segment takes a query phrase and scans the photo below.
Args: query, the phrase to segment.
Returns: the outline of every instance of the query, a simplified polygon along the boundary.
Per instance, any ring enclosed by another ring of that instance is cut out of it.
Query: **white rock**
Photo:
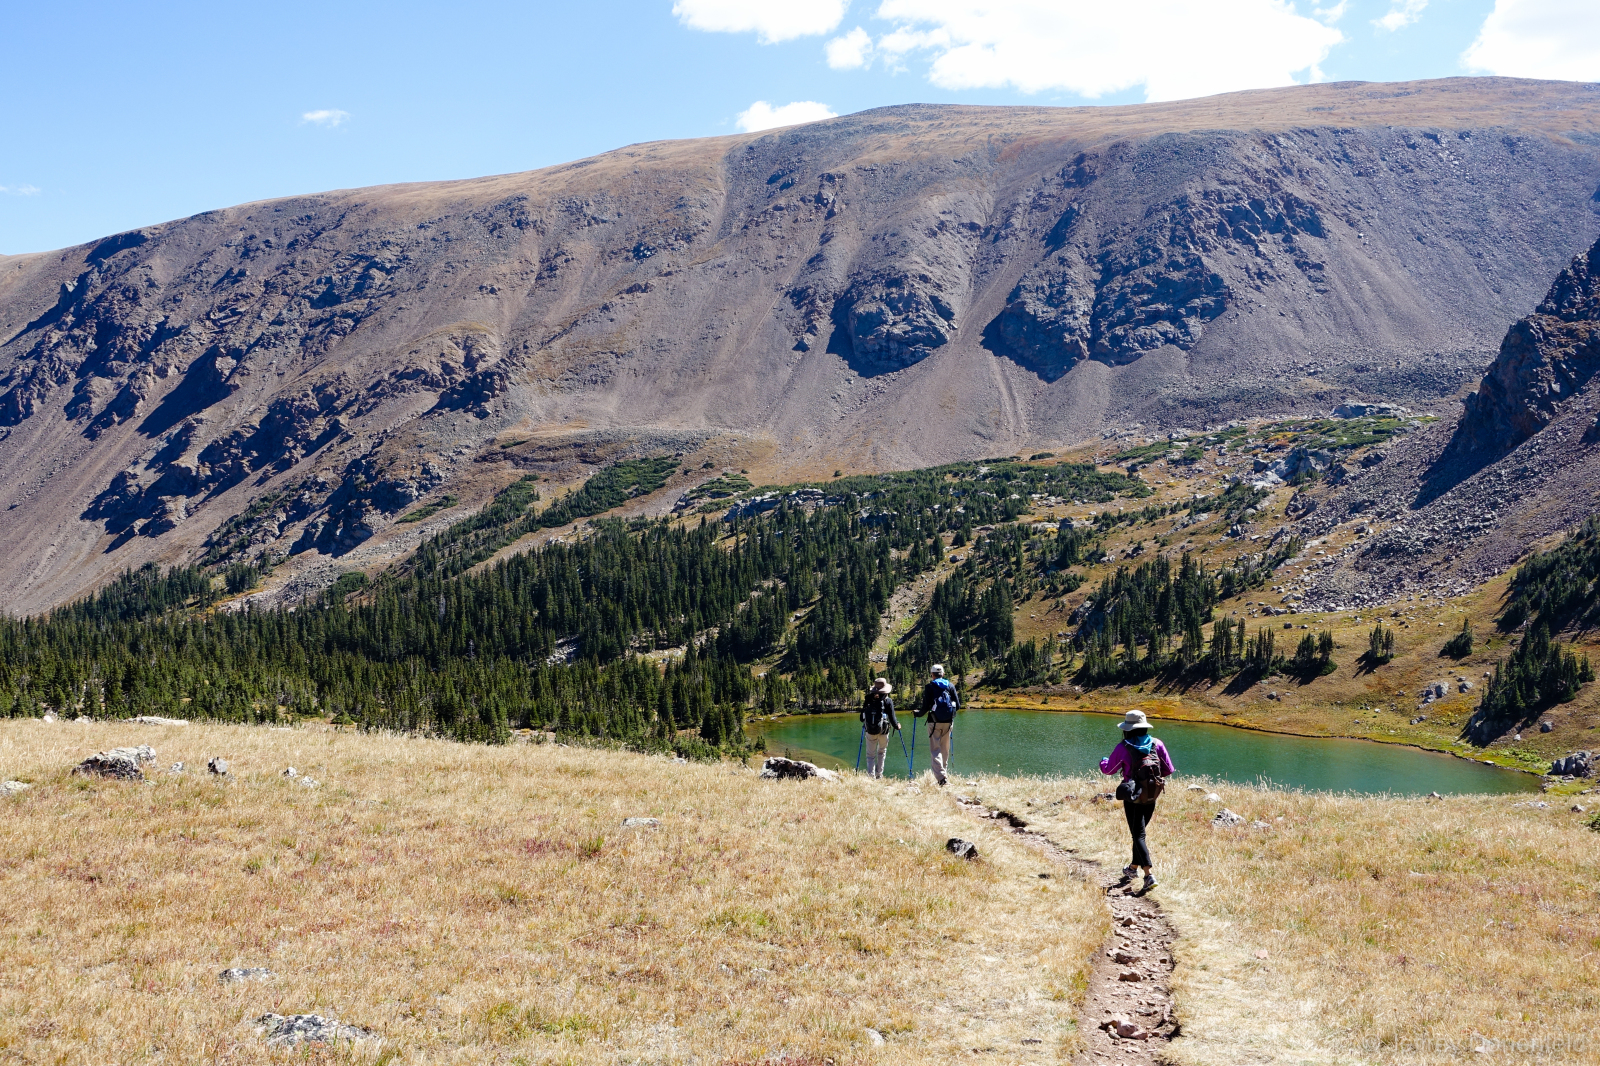
[[[253,967],[241,968],[235,967],[224,970],[219,973],[219,980],[224,983],[231,983],[272,978],[276,976],[270,969],[263,967]]]
[[[1203,799],[1207,802],[1221,802],[1221,796],[1214,792],[1208,792]]]
[[[1245,822],[1242,816],[1225,808],[1214,815],[1213,822],[1214,827],[1235,827]]]
[[[652,817],[628,817],[623,820],[622,825],[623,828],[649,828],[658,827],[660,824],[660,820]]]
[[[85,759],[72,771],[74,775],[134,780],[143,780],[142,764],[155,762],[156,753],[148,744],[132,748],[124,747],[96,753]]]
[[[298,777],[299,773],[295,767],[291,766],[281,773],[283,777],[292,779]]]
[[[875,1029],[869,1027],[863,1030],[871,1046],[883,1046],[886,1042],[882,1034]]]
[[[176,719],[157,716],[136,716],[128,721],[141,724],[168,726],[186,726],[190,723],[185,720]]]
[[[19,793],[31,787],[29,784],[13,780],[8,780],[0,783],[0,795],[11,795]]]
[[[381,1040],[377,1034],[364,1028],[346,1025],[314,1014],[285,1016],[269,1013],[256,1018],[256,1032],[264,1037],[269,1046],[295,1046],[307,1043],[370,1042]]]

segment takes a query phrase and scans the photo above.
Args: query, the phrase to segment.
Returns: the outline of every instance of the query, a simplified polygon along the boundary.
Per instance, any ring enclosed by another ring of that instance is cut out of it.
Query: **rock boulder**
[[[155,762],[155,751],[147,744],[136,747],[124,747],[96,753],[83,760],[72,772],[77,776],[88,776],[127,780],[144,780],[143,764]]]

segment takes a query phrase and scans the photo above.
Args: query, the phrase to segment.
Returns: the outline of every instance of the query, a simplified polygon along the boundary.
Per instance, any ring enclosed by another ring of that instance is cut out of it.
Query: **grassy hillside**
[[[1161,714],[1276,730],[1417,744],[1539,771],[1563,751],[1592,746],[1600,705],[1589,667],[1593,537],[1528,569],[1527,588],[1507,614],[1512,576],[1454,596],[1414,594],[1378,609],[1305,611],[1301,591],[1336,558],[1351,558],[1384,520],[1351,521],[1308,543],[1293,534],[1295,517],[1316,506],[1329,463],[1361,464],[1373,450],[1420,423],[1371,417],[1239,424],[1185,440],[1118,439],[1060,456],[1043,454],[786,486],[733,485],[708,514],[691,491],[674,519],[605,518],[608,507],[658,493],[675,459],[617,462],[565,495],[543,501],[530,477],[514,482],[481,510],[435,533],[398,567],[346,574],[318,599],[267,611],[232,611],[222,592],[252,578],[222,565],[129,573],[94,597],[32,623],[0,622],[0,715],[170,716],[241,721],[320,719],[502,743],[516,730],[539,730],[703,758],[746,750],[745,717],[851,707],[872,676],[884,673],[904,692],[937,660],[984,704],[1115,711],[1138,701]],[[571,537],[515,553],[530,531],[569,523],[591,516]],[[1268,464],[1289,482],[1259,488],[1239,476]],[[1553,651],[1533,663],[1539,631],[1551,634]]]
[[[300,1056],[266,1048],[250,1023],[262,1014],[320,1013],[383,1038],[315,1061],[947,1063],[972,1061],[974,1047],[1001,1061],[1067,1061],[1099,1018],[1079,1015],[1089,959],[1110,932],[1104,900],[995,821],[977,821],[929,783],[762,781],[745,767],[549,745],[486,746],[322,730],[11,721],[0,725],[0,776],[33,786],[0,802],[0,1050],[20,1062],[283,1061]],[[1600,941],[1593,886],[1600,877],[1600,837],[1563,804],[1540,809],[1519,797],[1456,797],[1438,801],[1303,795],[1220,784],[1216,802],[1177,781],[1151,828],[1162,907],[1177,929],[1174,987],[1183,1034],[1159,1054],[1174,1064],[1458,1062],[1485,1039],[1525,1043],[1583,1033],[1599,1007]],[[1121,809],[1092,800],[1103,780],[959,778],[956,787],[1112,869],[1126,858]],[[68,777],[66,769],[92,750],[138,741],[191,768],[130,784]],[[980,863],[953,860],[942,846],[954,834],[979,843]],[[226,967],[268,967],[273,977],[224,985],[217,976]],[[1213,829],[1211,816],[1224,804],[1247,819],[1239,829]],[[215,754],[233,763],[227,781],[194,770]],[[626,817],[656,817],[658,827],[623,828]],[[318,786],[280,776],[290,764]]]
[[[48,723],[0,722],[0,777],[33,784],[0,803],[0,1058],[66,1064],[288,1060],[263,1046],[247,1023],[265,1013],[317,1013],[378,1032],[382,1046],[355,1054],[357,1061],[531,1063],[869,1061],[868,1026],[884,1035],[896,1063],[964,1062],[974,1046],[1063,1057],[1076,1047],[1074,1016],[1087,958],[1108,928],[1095,892],[1067,879],[1040,882],[1041,859],[1000,832],[960,815],[943,795],[880,787],[853,777],[837,783],[763,781],[739,764],[706,765],[550,745],[495,747],[375,735],[255,727]],[[183,760],[186,774],[151,770],[149,784],[73,779],[66,770],[95,749],[144,742],[156,746],[159,768]],[[957,833],[980,844],[984,861],[972,865],[947,855],[943,843]],[[275,978],[222,985],[217,975],[227,967],[269,967]],[[218,781],[203,769],[214,754],[229,759],[234,776]],[[660,819],[656,828],[622,828],[632,816]],[[291,764],[319,787],[280,776]]]

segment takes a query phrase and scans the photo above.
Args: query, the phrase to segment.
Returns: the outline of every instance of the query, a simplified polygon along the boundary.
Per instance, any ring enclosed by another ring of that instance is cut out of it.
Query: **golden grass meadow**
[[[954,1062],[983,1050],[1051,1062],[1077,1047],[1074,1017],[1089,957],[1109,924],[1095,891],[1069,878],[1038,879],[1047,862],[997,828],[973,822],[944,796],[849,777],[837,783],[761,781],[749,768],[544,745],[491,748],[435,740],[234,726],[15,721],[0,723],[0,775],[34,786],[0,802],[0,1062],[83,1064],[318,1061],[541,1063]],[[315,1051],[267,1048],[251,1021],[264,1013],[317,1013],[377,1032],[383,1041]],[[145,784],[69,777],[69,768],[93,751],[143,742],[159,757]],[[945,839],[958,834],[979,843],[984,861],[970,864],[946,854]],[[266,966],[274,978],[222,984],[220,970]],[[213,779],[204,768],[211,755],[229,759],[232,779]],[[657,828],[622,829],[625,817],[657,817]],[[319,788],[280,776],[291,764]]]
[[[1090,957],[1109,932],[1105,901],[997,823],[972,819],[924,778],[920,789],[843,773],[839,782],[769,782],[737,763],[710,765],[544,744],[489,748],[427,739],[233,726],[156,727],[19,720],[0,724],[0,775],[33,787],[0,800],[0,1062],[83,1064],[178,1062],[809,1063],[1057,1062],[1080,1055],[1077,1018]],[[1151,827],[1162,905],[1178,932],[1174,986],[1182,1035],[1160,1053],[1176,1064],[1600,1061],[1593,1028],[1600,1017],[1600,838],[1564,800],[1540,810],[1528,795],[1423,800],[1323,796],[1211,783],[1222,799],[1211,802],[1177,778]],[[1100,780],[960,776],[952,789],[1020,815],[1052,839],[1115,868],[1126,859],[1121,810],[1092,799]],[[317,1013],[379,1034],[381,1042],[293,1049],[267,1047],[252,1021],[264,1013]],[[145,784],[72,778],[67,770],[94,750],[150,742],[160,757]],[[978,842],[983,860],[966,864],[943,851],[955,834]],[[269,979],[220,983],[226,967],[268,967]],[[1210,818],[1224,803],[1248,820],[1237,830],[1213,829]],[[232,762],[228,781],[204,772],[213,754]],[[625,817],[659,818],[659,827],[623,829]],[[290,764],[319,786],[281,776]]]

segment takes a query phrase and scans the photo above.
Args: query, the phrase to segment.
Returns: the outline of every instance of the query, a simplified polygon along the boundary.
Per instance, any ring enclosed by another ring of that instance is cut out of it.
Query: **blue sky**
[[[6,0],[0,26],[0,254],[42,250],[253,199],[385,183],[467,177],[531,169],[646,140],[702,136],[898,103],[1117,104],[1316,80],[1400,80],[1481,72],[1600,81],[1600,0],[1299,0],[664,0],[623,0],[613,3],[282,3],[250,6],[208,3],[32,5]]]

